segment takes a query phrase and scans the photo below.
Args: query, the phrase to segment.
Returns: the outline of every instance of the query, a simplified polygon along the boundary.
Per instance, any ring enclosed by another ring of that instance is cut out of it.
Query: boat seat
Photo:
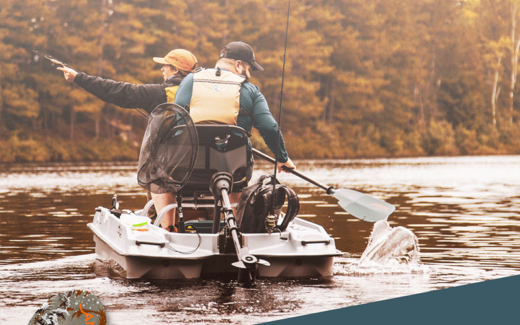
[[[233,183],[232,192],[240,192],[248,183],[252,176],[254,161],[251,144],[245,130],[240,127],[232,125],[197,124],[196,126],[199,142],[198,153],[194,168],[187,183],[179,192],[183,197],[198,197],[202,195],[212,194],[209,189],[211,177],[218,172],[225,172],[230,173],[233,177]]]

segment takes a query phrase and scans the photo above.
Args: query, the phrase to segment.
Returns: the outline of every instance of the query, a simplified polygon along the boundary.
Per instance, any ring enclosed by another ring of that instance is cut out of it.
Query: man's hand
[[[283,170],[283,168],[284,166],[291,169],[295,169],[296,167],[293,163],[290,158],[284,163],[278,162],[278,173],[282,172],[283,171],[287,173],[289,172]]]
[[[76,78],[77,73],[76,71],[70,68],[63,66],[62,67],[58,67],[57,70],[59,70],[63,72],[64,73],[64,77],[67,81],[72,82],[74,82],[75,76]]]

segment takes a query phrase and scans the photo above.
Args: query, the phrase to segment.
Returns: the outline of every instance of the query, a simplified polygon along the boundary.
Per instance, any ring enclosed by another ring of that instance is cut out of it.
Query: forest
[[[496,155],[520,153],[520,94],[516,85],[520,50],[520,0],[291,0],[281,126],[289,154],[294,159],[431,156],[436,155]],[[201,67],[213,67],[223,46],[229,42],[241,40],[251,45],[264,72],[254,72],[251,81],[259,86],[276,118],[279,112],[288,0],[2,0],[0,6],[0,163],[18,162],[135,160],[138,156],[141,141],[147,121],[135,111],[104,103],[77,86],[67,82],[52,63],[32,51],[42,51],[64,61],[77,70],[115,80],[139,84],[162,82],[161,66],[152,61],[152,57],[163,57],[172,49],[183,48],[195,53]],[[259,133],[253,133],[252,142],[259,149],[266,150]]]

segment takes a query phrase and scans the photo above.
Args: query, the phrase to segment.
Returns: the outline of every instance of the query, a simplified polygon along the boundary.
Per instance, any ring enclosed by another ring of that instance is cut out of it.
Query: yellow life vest
[[[175,97],[177,90],[179,86],[177,84],[176,86],[168,87],[165,88],[165,90],[167,98],[167,102],[172,103],[176,102],[175,101]]]
[[[218,69],[203,70],[194,74],[193,92],[190,104],[190,115],[194,123],[221,124],[236,125],[240,109],[240,94],[241,84],[245,81],[245,77],[233,73],[228,71]]]

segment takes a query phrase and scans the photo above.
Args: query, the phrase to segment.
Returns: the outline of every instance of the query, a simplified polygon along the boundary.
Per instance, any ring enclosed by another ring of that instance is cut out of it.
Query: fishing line
[[[283,65],[281,87],[280,104],[278,121],[277,142],[276,150],[275,159],[274,171],[272,181],[273,188],[272,203],[273,212],[274,214],[275,200],[275,187],[277,182],[276,177],[277,173],[278,163],[280,147],[280,142],[282,118],[283,89],[284,81],[285,68],[287,47],[288,33],[289,22],[290,10],[290,0],[288,2],[286,29],[285,39],[284,52]]]

